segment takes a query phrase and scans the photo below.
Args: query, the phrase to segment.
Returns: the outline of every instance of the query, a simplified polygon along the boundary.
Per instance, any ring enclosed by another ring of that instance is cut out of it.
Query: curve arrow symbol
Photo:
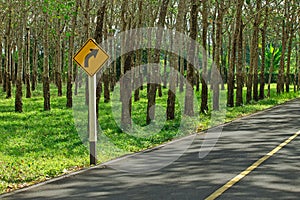
[[[99,51],[99,49],[90,49],[91,52],[88,54],[87,54],[85,58],[84,63],[85,68],[88,68],[89,66],[89,59],[92,57],[96,58],[97,55]]]

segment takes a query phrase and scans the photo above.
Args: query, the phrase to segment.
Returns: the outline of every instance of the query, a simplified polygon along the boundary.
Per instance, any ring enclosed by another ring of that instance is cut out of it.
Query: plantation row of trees
[[[201,58],[199,66],[193,66],[179,55],[165,51],[159,50],[162,42],[162,33],[159,28],[157,33],[149,37],[155,38],[155,49],[145,49],[127,53],[123,55],[111,64],[110,69],[106,71],[97,86],[97,103],[99,103],[102,92],[106,103],[110,101],[110,93],[119,77],[136,66],[146,63],[159,63],[164,70],[155,67],[148,75],[162,81],[162,85],[169,88],[167,107],[167,119],[174,119],[176,87],[182,92],[184,88],[184,81],[175,74],[170,72],[167,77],[166,67],[170,66],[181,73],[191,85],[196,85],[192,88],[186,87],[185,94],[185,115],[191,115],[195,113],[193,104],[194,90],[201,90],[201,104],[200,111],[204,113],[208,112],[208,96],[209,86],[213,91],[213,109],[218,111],[220,89],[227,89],[227,106],[231,107],[238,106],[270,96],[270,82],[277,81],[277,93],[289,92],[290,85],[294,84],[294,91],[298,91],[300,84],[300,55],[299,12],[300,2],[296,0],[185,0],[124,0],[120,1],[110,0],[0,0],[0,44],[2,62],[0,62],[0,83],[8,98],[12,98],[12,87],[16,87],[15,100],[15,112],[22,112],[22,87],[26,87],[26,98],[30,98],[39,81],[43,83],[44,109],[50,110],[50,83],[54,83],[58,89],[58,96],[62,96],[62,86],[66,83],[67,107],[72,107],[72,95],[77,93],[79,87],[87,82],[83,74],[73,62],[72,58],[75,52],[88,38],[92,37],[99,43],[121,32],[137,28],[150,27],[160,27],[177,31],[172,37],[176,38],[179,33],[187,35],[193,40],[197,41],[204,47],[200,49],[193,43],[183,43],[190,60]],[[157,91],[161,96],[161,84],[147,84],[148,98],[147,123],[151,122],[155,114],[149,110],[155,104]],[[111,52],[122,51],[130,45],[134,45],[129,35],[119,47],[110,47]],[[130,123],[130,109],[123,112],[122,118],[125,125]],[[134,101],[139,101],[139,90],[134,90]],[[130,82],[123,82],[121,88],[131,88]],[[171,39],[170,45],[178,46],[180,41]],[[246,87],[246,103],[243,98],[243,87]],[[135,78],[141,79],[145,78],[140,72]],[[265,84],[269,87],[268,94],[264,93]],[[214,77],[212,82],[207,82],[209,76]],[[215,62],[213,66],[209,60],[208,56]],[[216,77],[219,70],[221,77]],[[125,90],[131,94],[133,90]]]

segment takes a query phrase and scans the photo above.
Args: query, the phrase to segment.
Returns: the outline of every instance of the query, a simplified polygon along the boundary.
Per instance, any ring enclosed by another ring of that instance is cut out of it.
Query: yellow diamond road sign
[[[86,72],[89,76],[93,76],[103,65],[109,58],[109,55],[92,39],[88,39],[86,43],[83,46],[76,54],[73,58]]]

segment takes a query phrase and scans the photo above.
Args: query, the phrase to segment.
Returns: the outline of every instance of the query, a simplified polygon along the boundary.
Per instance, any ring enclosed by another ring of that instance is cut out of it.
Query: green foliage
[[[265,54],[266,64],[266,71],[269,71],[270,69],[272,57],[273,57],[273,64],[274,68],[273,72],[277,72],[279,67],[280,60],[282,49],[282,47],[277,48],[275,47],[271,44],[267,46]]]
[[[16,188],[21,187],[56,176],[82,167],[88,165],[88,154],[87,150],[82,144],[76,132],[72,116],[72,111],[64,108],[65,98],[52,98],[52,110],[49,112],[43,112],[43,100],[39,93],[34,93],[33,99],[23,99],[24,113],[14,113],[14,99],[5,99],[5,94],[1,92],[0,105],[1,112],[0,117],[1,124],[0,129],[0,139],[2,142],[0,145],[0,193],[6,191]]]

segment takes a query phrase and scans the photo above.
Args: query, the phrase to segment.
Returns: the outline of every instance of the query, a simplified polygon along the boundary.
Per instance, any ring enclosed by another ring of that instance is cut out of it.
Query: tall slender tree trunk
[[[194,86],[193,82],[194,78],[194,67],[192,63],[188,63],[187,72],[187,79],[186,90],[185,101],[184,114],[189,116],[193,116],[194,114]],[[197,29],[198,21],[197,23],[198,13],[198,3],[200,3],[196,0],[192,0],[191,3],[191,19],[190,36],[191,40],[188,54],[189,58],[190,61],[194,61],[195,57],[196,46],[197,34]]]
[[[23,112],[22,93],[22,86],[23,68],[23,49],[24,45],[23,40],[24,20],[23,18],[22,24],[19,30],[19,36],[17,40],[18,52],[18,60],[17,77],[16,84],[15,103],[15,112]]]
[[[0,53],[0,84],[4,83],[3,82],[3,66],[2,61],[3,63],[3,58],[2,51]],[[2,44],[2,36],[0,36],[0,47],[1,51],[3,49]]]
[[[57,57],[56,70],[56,74],[55,79],[58,91],[58,96],[61,97],[62,95],[62,52],[61,43],[62,39],[60,31],[57,32],[59,32],[58,35],[58,40],[56,45]]]
[[[181,57],[179,57],[179,63],[180,73],[181,75],[179,80],[177,81],[181,81],[179,83],[179,91],[181,94],[184,90],[184,84],[185,80],[184,82],[185,65],[184,61],[185,51],[184,49],[188,48],[184,45],[183,45],[184,47],[180,53],[181,55]],[[183,37],[182,35],[182,40],[181,40],[185,45],[187,43],[184,43],[185,41],[184,35]]]
[[[166,16],[168,8],[169,0],[163,0],[160,9],[159,17],[158,22],[158,26],[159,28],[156,34],[156,41],[153,59],[154,63],[158,64],[159,66],[160,60],[160,48],[162,40],[162,28],[164,27],[165,21]],[[146,124],[150,124],[151,121],[155,119],[155,110],[156,98],[157,84],[155,84],[151,83],[149,86],[148,101],[147,105],[147,109]],[[159,67],[156,66],[153,72],[154,80],[156,80],[155,83],[158,81],[160,72]]]
[[[291,60],[292,50],[293,38],[293,34],[291,26],[289,30],[290,33],[288,46],[287,59],[287,63],[286,78],[286,91],[287,93],[291,90],[289,89],[290,83],[290,72]]]
[[[25,75],[26,91],[26,98],[31,98],[31,94],[30,79],[30,28],[28,27],[26,28],[27,32],[27,38],[26,42],[27,40],[26,49],[26,60]]]
[[[221,54],[222,39],[223,19],[225,10],[224,8],[224,4],[225,3],[222,2],[218,3],[218,13],[216,21],[216,37],[215,58],[214,60],[216,65],[213,68],[213,110],[219,110],[219,89],[220,91],[219,85],[221,81],[220,73],[221,69],[221,58],[220,60]]]
[[[296,61],[297,65],[297,73],[298,71],[297,78],[297,91],[299,91],[300,89],[300,56],[299,49],[300,49],[299,45],[300,44],[296,45],[296,53],[297,63]]]
[[[276,51],[274,51],[272,52],[271,53],[270,68],[269,72],[268,83],[268,91],[267,96],[270,97],[271,87],[272,76],[274,69],[274,53]]]
[[[265,79],[265,63],[266,59],[265,58],[266,40],[266,32],[267,32],[269,11],[268,6],[269,0],[266,1],[265,10],[264,23],[262,31],[262,41],[261,60],[261,64],[260,81],[260,88],[259,99],[264,99],[265,95],[264,93]]]
[[[137,42],[137,46],[139,46],[142,41],[142,32],[140,29],[141,27],[142,29],[143,15],[143,0],[139,0],[138,3],[138,21],[137,25],[139,29],[137,30],[138,39]],[[143,83],[143,79],[141,71],[142,70],[143,70],[142,68],[134,75],[135,77],[135,81],[133,82],[137,84],[141,87],[135,87],[134,96],[134,101],[136,102],[140,100],[140,91],[142,87]],[[143,52],[143,50],[139,49],[136,53],[136,65],[139,66],[142,64]]]
[[[34,91],[35,91],[37,83],[37,77],[38,61],[38,56],[39,54],[38,49],[37,45],[38,46],[37,34],[37,30],[35,30],[34,32],[33,41],[34,39],[33,54],[33,60],[32,73],[32,77],[31,82],[32,80],[31,86],[31,90]],[[34,26],[37,27],[37,25]]]
[[[233,107],[234,105],[234,72],[236,59],[237,41],[239,37],[239,29],[241,21],[242,13],[242,9],[244,1],[242,0],[238,0],[237,4],[236,5],[236,12],[235,27],[234,34],[232,40],[231,54],[230,59],[231,57],[228,73],[228,80],[227,82],[228,86],[227,105],[229,107]]]
[[[3,87],[3,92],[6,92],[6,77],[7,69],[8,67],[6,63],[8,62],[6,62],[7,52],[7,38],[5,35],[4,40],[4,59],[3,74],[3,82],[2,89]]]
[[[294,70],[294,91],[296,94],[297,90],[297,85],[298,79],[297,74],[300,66],[299,65],[299,59],[298,55],[299,56],[298,46],[296,43],[295,47],[296,53],[295,57],[296,55],[296,66]]]
[[[11,88],[12,90],[11,72],[11,60],[12,54],[10,41],[8,41],[7,44],[7,48],[6,52],[7,50],[6,64],[7,68],[6,69],[6,98],[10,98],[12,97],[12,93]]]
[[[49,45],[48,27],[49,29],[48,19],[49,19],[47,11],[43,14],[45,14],[44,35],[44,41],[43,45],[44,49],[44,54],[43,73],[43,89],[44,105],[44,109],[45,111],[49,111],[50,109],[50,87],[49,68],[49,48],[48,43]]]
[[[89,26],[90,24],[90,0],[85,0],[85,4],[84,19],[84,37],[86,41],[90,36]],[[89,102],[89,98],[88,81],[88,77],[85,73],[84,78],[85,76],[85,102],[87,106]]]
[[[208,15],[207,0],[203,0],[205,1],[202,1],[202,58],[202,66],[201,85],[202,89],[201,98],[201,106],[200,111],[203,113],[207,113],[208,109],[208,88],[207,84],[208,80],[207,81],[208,76],[207,71],[207,42],[208,22]]]
[[[170,78],[168,94],[167,105],[167,110],[166,112],[167,116],[167,120],[171,120],[175,119],[175,107],[176,89],[177,77],[178,65],[179,59],[178,61],[179,56],[172,53],[169,57],[170,69],[174,67],[174,70],[170,70]],[[182,48],[184,44],[179,40],[178,39],[180,36],[179,32],[183,32],[184,26],[183,27],[184,17],[187,11],[186,6],[186,0],[180,0],[179,2],[178,9],[178,13],[176,18],[176,22],[175,29],[176,30],[174,38],[171,39],[172,43],[170,44],[171,48],[173,44],[173,49],[177,50],[184,48]],[[173,33],[172,35],[169,37],[173,37]],[[180,53],[178,50],[178,55]]]
[[[252,47],[254,51],[251,53],[255,54],[253,56],[252,66],[253,64],[253,98],[256,102],[257,101],[259,100],[258,95],[258,50],[259,36],[259,32],[260,18],[261,14],[260,13],[262,1],[261,0],[257,0],[256,3],[257,7],[256,8],[256,13],[254,23],[254,28],[253,39],[252,43],[253,47]],[[251,67],[251,62],[250,64],[250,69]],[[250,100],[252,99],[247,99]],[[247,89],[249,89],[248,87]]]
[[[74,63],[73,59],[74,45],[74,41],[76,25],[78,8],[79,6],[80,0],[76,0],[76,3],[74,11],[74,15],[72,16],[71,27],[71,35],[69,38],[69,42],[68,67],[67,87],[67,91],[66,95],[67,99],[66,107],[71,108],[72,108],[73,104],[72,92],[73,80],[73,69]]]
[[[16,63],[14,57],[16,51],[17,53],[17,47],[16,47],[17,45],[15,41],[14,41],[12,45],[12,49],[10,61],[11,65],[10,63],[11,69],[10,67],[11,73],[11,79],[12,85],[15,85],[16,81],[16,69],[17,71]]]
[[[236,106],[242,106],[243,104],[243,66],[243,22],[241,17],[240,21],[241,20],[238,27],[239,29],[239,33],[237,50],[238,54],[237,61],[237,73],[236,77],[237,81],[236,100]]]
[[[103,29],[105,16],[106,6],[106,1],[103,1],[99,8],[97,12],[97,23],[94,35],[95,39],[99,44],[102,43],[103,39]],[[100,99],[102,91],[102,82],[101,84],[102,78],[97,82],[96,95],[96,113],[98,118],[99,112],[99,107]],[[107,74],[104,74],[104,78],[107,78]],[[106,87],[108,87],[107,84]],[[106,79],[104,80],[107,81]],[[107,91],[107,88],[106,89]],[[108,95],[109,97],[109,94]],[[107,96],[106,97],[107,99]]]
[[[5,64],[6,62],[5,73],[5,84],[6,98],[11,98],[12,94],[11,87],[11,72],[10,74],[11,68],[11,33],[12,15],[12,5],[9,5],[8,18],[7,28],[6,33],[6,45],[5,47],[6,51]],[[11,4],[11,2],[8,3]]]
[[[286,46],[287,36],[286,23],[287,15],[288,15],[287,11],[287,7],[288,1],[286,0],[284,2],[285,6],[284,7],[285,12],[284,16],[285,16],[283,20],[282,21],[282,48],[280,61],[280,65],[278,74],[277,85],[277,94],[280,94],[284,92],[284,74],[285,58]]]
[[[104,93],[104,102],[107,103],[110,101],[110,78],[111,74],[110,73],[110,69],[108,69],[104,72],[103,77]],[[108,36],[107,29],[108,28],[104,28],[103,33],[104,31],[104,40],[106,41],[107,39],[107,34]],[[104,44],[107,49],[108,47],[107,41],[106,44]],[[106,21],[108,20],[103,20]]]

